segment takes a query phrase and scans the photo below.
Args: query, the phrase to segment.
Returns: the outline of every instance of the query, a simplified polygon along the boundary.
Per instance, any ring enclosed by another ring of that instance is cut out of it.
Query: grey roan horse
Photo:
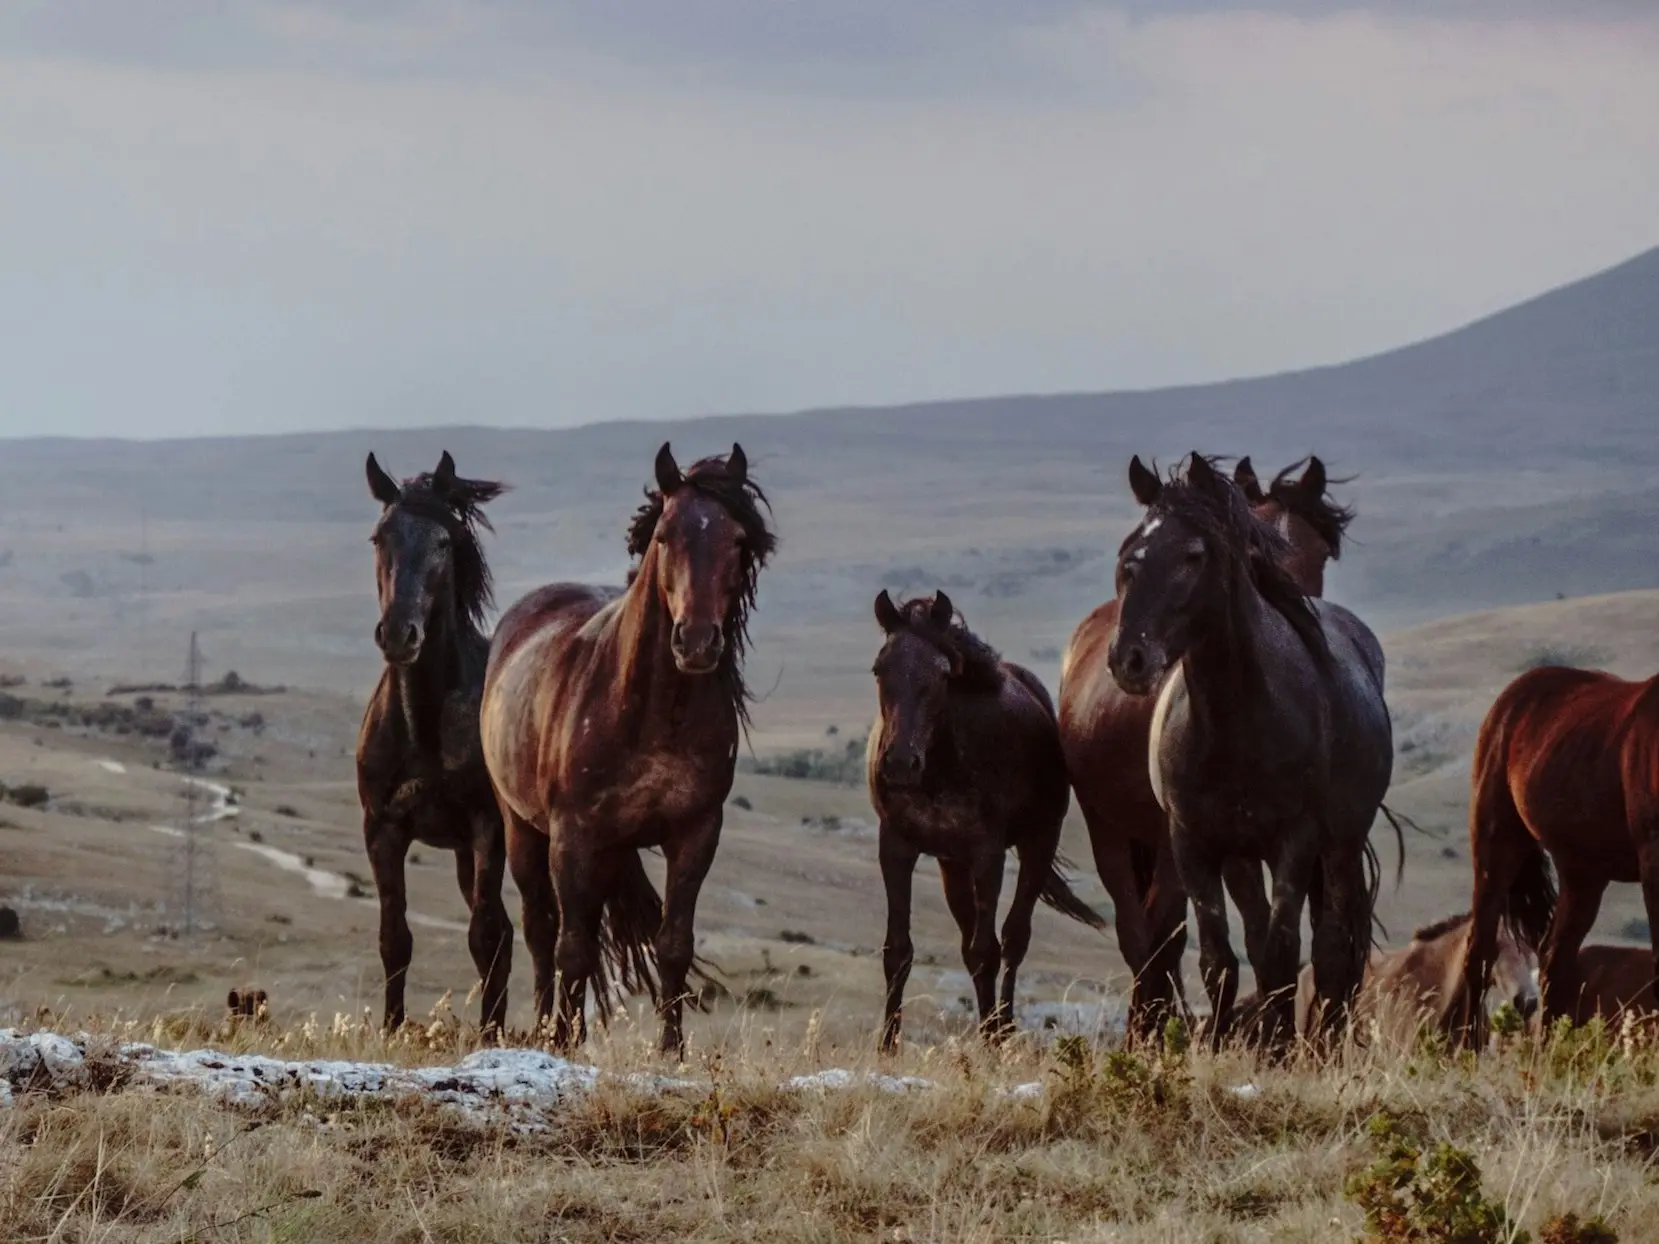
[[[1230,1029],[1239,976],[1224,903],[1222,869],[1229,859],[1244,857],[1266,861],[1273,876],[1271,916],[1255,970],[1263,1001],[1260,1036],[1269,1047],[1281,1047],[1292,1035],[1302,908],[1317,874],[1323,894],[1314,914],[1313,966],[1326,1031],[1340,1027],[1365,970],[1375,892],[1366,875],[1368,835],[1391,777],[1392,728],[1383,696],[1384,657],[1375,636],[1346,608],[1305,597],[1283,568],[1283,537],[1252,514],[1244,494],[1195,453],[1184,477],[1162,481],[1136,458],[1130,468],[1131,487],[1148,512],[1138,532],[1123,544],[1117,567],[1120,621],[1108,658],[1114,678],[1130,694],[1146,694],[1171,668],[1154,711],[1149,760],[1155,791],[1169,818],[1177,871],[1195,906],[1203,981],[1213,1008],[1212,1038],[1218,1045]]]
[[[480,507],[504,491],[497,483],[458,478],[452,457],[445,451],[436,470],[399,484],[369,455],[366,468],[370,491],[384,509],[372,535],[381,615],[374,635],[387,663],[361,723],[357,753],[357,771],[366,847],[380,902],[380,949],[385,975],[384,1024],[391,1030],[405,1019],[405,979],[413,951],[406,910],[405,859],[412,841],[455,852],[457,880],[470,909],[468,944],[482,984],[481,1026],[499,1032],[505,1021],[513,932],[501,895],[506,860],[503,825],[480,749],[478,712],[489,642],[480,628],[490,601],[490,577],[476,530],[489,524]]]

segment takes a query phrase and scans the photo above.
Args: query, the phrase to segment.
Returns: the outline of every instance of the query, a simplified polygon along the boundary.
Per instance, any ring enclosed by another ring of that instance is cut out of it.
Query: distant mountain
[[[1344,364],[1294,373],[1153,391],[994,398],[545,431],[472,427],[148,442],[23,439],[0,447],[0,558],[0,597],[13,647],[73,651],[120,671],[136,620],[199,625],[252,676],[293,683],[366,681],[376,668],[365,619],[373,607],[363,541],[375,512],[361,475],[369,448],[398,474],[430,468],[447,447],[465,474],[508,480],[515,489],[491,508],[500,533],[490,546],[504,596],[552,577],[621,578],[622,531],[665,438],[685,462],[742,441],[776,505],[783,549],[764,583],[757,645],[800,678],[808,672],[855,700],[864,694],[869,598],[880,585],[915,592],[943,583],[997,641],[1054,677],[1053,655],[1083,612],[1110,592],[1110,556],[1135,512],[1123,476],[1131,452],[1171,462],[1190,449],[1251,456],[1266,470],[1318,451],[1337,472],[1359,475],[1340,490],[1360,508],[1353,541],[1329,588],[1385,627],[1498,604],[1659,585],[1659,248],[1603,272],[1430,340]],[[67,575],[94,591],[73,597]]]

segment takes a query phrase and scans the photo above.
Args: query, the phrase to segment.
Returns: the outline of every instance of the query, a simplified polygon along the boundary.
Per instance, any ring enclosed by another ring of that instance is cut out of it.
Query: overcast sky
[[[1157,386],[1336,361],[1433,334],[1659,243],[1659,5],[1508,0],[1093,5],[1069,0],[330,0],[301,4],[232,0],[12,0],[0,8],[0,434],[161,435],[463,422],[544,425],[1004,393]]]

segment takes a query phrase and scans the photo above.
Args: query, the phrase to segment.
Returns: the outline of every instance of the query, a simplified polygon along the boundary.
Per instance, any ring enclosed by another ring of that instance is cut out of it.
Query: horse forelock
[[[1354,507],[1338,504],[1326,493],[1315,497],[1299,486],[1301,474],[1310,459],[1303,459],[1279,472],[1266,491],[1267,498],[1279,504],[1286,512],[1307,524],[1326,545],[1333,560],[1340,560],[1343,538],[1356,513]],[[1327,487],[1351,482],[1352,476],[1327,481]]]
[[[932,618],[933,597],[909,600],[900,606],[900,615],[905,632],[926,642],[959,666],[961,671],[956,676],[965,686],[988,690],[1000,689],[1003,679],[1001,654],[968,628],[964,619],[956,614],[948,625],[941,627]]]

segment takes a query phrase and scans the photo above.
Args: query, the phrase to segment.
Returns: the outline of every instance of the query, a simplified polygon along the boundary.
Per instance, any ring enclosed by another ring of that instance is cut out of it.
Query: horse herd
[[[1325,563],[1338,557],[1353,511],[1332,501],[1324,464],[1312,457],[1263,484],[1245,457],[1229,475],[1198,453],[1164,477],[1133,459],[1128,482],[1145,515],[1118,549],[1113,597],[1081,622],[1064,656],[1057,708],[1040,681],[971,633],[944,592],[902,603],[876,596],[878,718],[869,737],[867,770],[887,902],[883,1050],[898,1044],[911,946],[912,872],[921,853],[936,857],[986,1033],[1007,1031],[1037,901],[1097,929],[1106,922],[1072,892],[1057,863],[1060,829],[1075,790],[1132,980],[1130,1032],[1149,1037],[1186,1009],[1180,971],[1191,903],[1215,1043],[1239,1026],[1256,1042],[1282,1051],[1297,1033],[1329,1039],[1383,991],[1399,986],[1455,1036],[1477,1042],[1494,976],[1508,1000],[1551,1017],[1652,1001],[1655,953],[1581,946],[1609,880],[1641,881],[1651,917],[1659,907],[1659,680],[1635,684],[1601,673],[1548,667],[1519,676],[1495,702],[1476,745],[1470,829],[1475,881],[1471,912],[1424,928],[1399,952],[1371,950],[1379,868],[1368,837],[1390,783],[1394,750],[1380,643],[1353,612],[1322,599]],[[534,974],[536,1019],[560,1048],[583,1041],[587,990],[607,1016],[615,988],[649,991],[659,1010],[663,1051],[683,1052],[697,896],[713,862],[749,707],[743,662],[760,574],[777,548],[767,500],[740,446],[682,469],[665,443],[626,540],[633,565],[624,588],[558,583],[528,593],[486,634],[492,582],[479,537],[502,484],[460,477],[447,451],[435,470],[400,482],[367,457],[368,488],[383,508],[373,533],[384,671],[365,713],[356,757],[366,845],[379,896],[386,1026],[402,1026],[411,944],[403,864],[413,841],[454,852],[486,1033],[504,1030],[514,934],[500,891],[511,867]],[[1259,992],[1241,1003],[1226,898],[1232,896]],[[1013,898],[999,937],[995,923],[1008,850],[1019,856]],[[663,852],[667,881],[660,897],[640,859],[649,846]],[[1300,964],[1303,909],[1313,930],[1311,964]]]

